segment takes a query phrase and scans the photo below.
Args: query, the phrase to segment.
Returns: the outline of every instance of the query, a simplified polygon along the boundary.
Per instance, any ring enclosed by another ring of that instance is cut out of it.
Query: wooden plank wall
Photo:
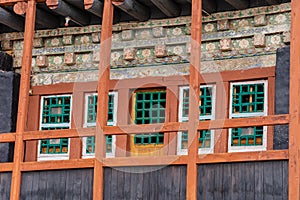
[[[8,172],[10,173],[0,173],[0,199],[3,200],[9,200],[10,198],[10,193],[11,183],[12,173]]]
[[[105,168],[104,187],[104,200],[122,200],[120,199],[132,200],[141,199],[146,200],[150,200],[154,199],[159,200],[177,200],[185,199],[186,195],[186,174],[187,176],[186,166],[157,166],[155,167],[127,167],[109,168]]]
[[[74,170],[69,170],[47,171],[24,172],[22,176],[21,199],[28,200],[54,200],[52,199],[59,200],[72,199],[83,200],[87,200],[92,199],[93,180],[93,169],[78,169]]]
[[[268,199],[269,200],[284,200],[288,199],[288,161],[269,161],[265,162],[256,162],[234,163],[219,164],[199,165],[198,168],[198,198],[208,200],[256,200]]]

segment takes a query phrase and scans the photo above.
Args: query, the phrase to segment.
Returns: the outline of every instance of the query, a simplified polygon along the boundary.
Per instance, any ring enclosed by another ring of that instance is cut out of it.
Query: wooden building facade
[[[300,41],[297,23],[300,18],[300,3],[296,0],[219,0],[86,0],[82,1],[60,0],[0,0],[0,35],[1,47],[4,57],[0,57],[0,79],[1,87],[0,132],[0,199],[219,199],[300,199],[300,158],[299,117]],[[14,69],[7,70],[11,64]]]

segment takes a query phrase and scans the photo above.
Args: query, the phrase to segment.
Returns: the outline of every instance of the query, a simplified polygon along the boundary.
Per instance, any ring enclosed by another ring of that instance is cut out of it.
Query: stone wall
[[[203,18],[202,69],[203,73],[230,70],[235,70],[275,66],[276,56],[276,49],[286,46],[290,40],[289,34],[290,28],[290,2],[280,5],[247,9],[248,10],[218,13]],[[111,62],[111,79],[120,79],[151,76],[185,75],[189,73],[191,20],[190,16],[170,19],[158,20],[136,23],[125,23],[114,25],[113,30]],[[53,84],[62,82],[93,81],[97,80],[97,71],[99,60],[100,36],[101,26],[90,26],[86,27],[66,28],[37,31],[35,34],[33,54],[33,72],[32,85],[42,85]],[[2,50],[14,55],[14,66],[16,71],[20,72],[23,43],[23,33],[9,33],[0,35]]]

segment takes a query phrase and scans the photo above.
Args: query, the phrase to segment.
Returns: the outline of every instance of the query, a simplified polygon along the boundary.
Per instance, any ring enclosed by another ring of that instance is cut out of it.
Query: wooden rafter
[[[102,17],[103,11],[103,3],[101,1],[97,0],[84,0],[84,8],[88,11],[99,17]]]
[[[179,6],[172,0],[151,0],[152,3],[163,12],[166,16],[171,17],[176,17],[180,15],[181,10]]]
[[[247,0],[224,0],[228,3],[233,7],[237,9],[246,9],[249,5],[249,1]]]
[[[119,8],[131,16],[135,18],[140,21],[145,21],[149,19],[150,17],[150,12],[148,8],[142,4],[136,1],[132,0],[113,0],[112,3]]]

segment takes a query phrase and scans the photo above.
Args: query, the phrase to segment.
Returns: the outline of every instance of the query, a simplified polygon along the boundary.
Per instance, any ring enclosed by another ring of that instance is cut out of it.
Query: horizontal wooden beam
[[[13,163],[0,163],[0,173],[3,172],[11,172],[13,169]]]
[[[146,7],[142,4],[136,1],[132,0],[113,0],[112,3],[119,8],[131,16],[140,21],[145,21],[149,19],[150,17],[150,13],[149,8]]]
[[[27,141],[32,140],[46,139],[57,138],[55,139],[62,138],[76,138],[81,137],[94,136],[95,134],[95,128],[81,128],[77,129],[65,129],[53,130],[33,131],[25,132],[23,135],[23,140]]]
[[[138,157],[138,156],[134,157],[130,157],[110,158],[105,158],[103,161],[103,165],[106,167],[126,167],[133,166],[153,166],[172,165],[182,165],[187,164],[188,157],[186,156],[179,156],[173,155],[175,156],[142,156]]]
[[[289,123],[289,114],[284,114],[282,115],[273,115],[260,117],[244,118],[226,119],[222,120],[200,121],[198,125],[198,130],[219,129],[223,129],[243,127],[260,126],[264,126],[283,125]],[[147,133],[164,132],[171,132],[186,131],[188,128],[188,122],[169,122],[162,124],[156,124],[134,125],[110,126],[104,126],[104,133],[107,135],[116,135],[139,134]],[[58,138],[75,138],[80,137],[95,136],[95,128],[80,128],[78,129],[69,129],[53,130],[33,131],[25,132],[23,135],[23,140],[27,141],[30,140],[51,139]],[[14,142],[14,134],[10,133],[5,134],[0,134],[0,142]]]
[[[25,162],[21,164],[21,171],[34,171],[49,170],[53,170],[72,169],[93,168],[94,164],[94,159],[75,159],[71,160],[53,161],[29,162]]]
[[[14,142],[15,140],[15,133],[1,133],[0,136],[0,141],[1,143],[5,143]]]
[[[0,0],[0,6],[12,6],[17,3],[20,2],[26,2],[29,0]],[[47,0],[38,0],[35,2],[40,3],[44,2]]]
[[[270,151],[250,152],[227,153],[211,154],[200,155],[197,159],[197,164],[221,163],[244,162],[253,161],[260,161],[281,160],[288,160],[289,156],[289,154],[288,150],[270,150]]]

